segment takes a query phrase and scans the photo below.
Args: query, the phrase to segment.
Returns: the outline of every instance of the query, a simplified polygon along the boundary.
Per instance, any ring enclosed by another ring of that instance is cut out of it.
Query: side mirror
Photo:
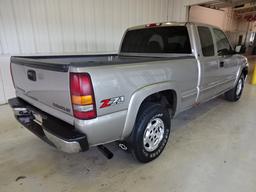
[[[240,53],[242,46],[243,45],[237,45],[235,48],[235,52],[238,53]]]
[[[219,50],[218,51],[218,55],[221,56],[229,55],[233,54],[233,50],[223,49]],[[231,52],[232,52],[232,53],[231,54]]]

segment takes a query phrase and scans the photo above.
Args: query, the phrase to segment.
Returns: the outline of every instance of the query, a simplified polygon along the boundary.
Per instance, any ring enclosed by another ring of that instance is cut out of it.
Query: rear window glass
[[[187,29],[185,26],[172,26],[170,27],[161,27],[141,29],[129,31],[126,34],[122,43],[121,52],[136,53],[178,53],[187,54],[191,53],[191,49],[189,37]]]

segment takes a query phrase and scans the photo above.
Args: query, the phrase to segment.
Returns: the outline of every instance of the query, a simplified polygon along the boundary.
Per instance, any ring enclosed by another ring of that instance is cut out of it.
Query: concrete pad
[[[173,121],[170,141],[161,156],[153,162],[146,164],[141,164],[135,161],[130,154],[123,152],[114,144],[108,145],[115,155],[112,160],[107,160],[97,149],[93,148],[88,152],[76,154],[66,154],[55,150],[37,138],[31,133],[19,125],[14,118],[11,109],[6,105],[0,107],[0,192],[35,192],[56,191],[67,192],[102,191],[106,192],[115,191],[123,192],[134,191],[142,191],[153,192],[157,191],[194,192],[252,192],[256,191],[256,93],[256,87],[247,84],[243,96],[239,102],[233,103],[225,101],[221,97],[182,113]]]

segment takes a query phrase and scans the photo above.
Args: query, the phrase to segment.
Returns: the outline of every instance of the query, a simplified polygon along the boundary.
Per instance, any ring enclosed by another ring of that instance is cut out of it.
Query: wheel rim
[[[241,93],[242,89],[243,83],[242,79],[239,79],[237,86],[236,93],[237,96]]]
[[[145,150],[149,152],[151,152],[158,148],[159,145],[162,140],[164,135],[164,131],[165,127],[164,126],[164,122],[159,118],[154,118],[148,123],[146,128],[144,132],[143,142]]]

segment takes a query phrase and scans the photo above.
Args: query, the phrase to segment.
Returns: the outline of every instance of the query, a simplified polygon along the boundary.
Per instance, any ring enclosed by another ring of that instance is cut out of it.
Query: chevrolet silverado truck
[[[16,119],[26,128],[43,140],[60,150],[69,153],[73,153],[85,151],[96,145],[109,159],[113,154],[104,144],[116,141],[123,150],[127,150],[140,162],[148,162],[158,157],[164,149],[170,135],[171,119],[181,112],[185,110],[223,94],[228,101],[236,102],[241,96],[248,71],[248,60],[243,56],[235,53],[226,36],[219,28],[199,23],[188,23],[165,22],[161,23],[153,23],[129,28],[124,34],[118,54],[86,55],[26,56],[11,56],[11,72],[16,93],[16,98],[10,99],[9,104],[13,109]]]

